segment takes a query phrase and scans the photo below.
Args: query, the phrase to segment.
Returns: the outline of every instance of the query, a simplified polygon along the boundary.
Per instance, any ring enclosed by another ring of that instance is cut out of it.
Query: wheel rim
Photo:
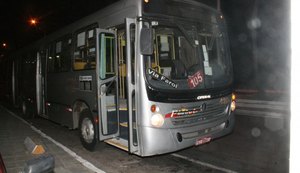
[[[84,118],[83,122],[82,120],[81,133],[84,140],[85,141],[88,143],[92,143],[92,142],[94,139],[94,129],[92,121],[88,118]]]

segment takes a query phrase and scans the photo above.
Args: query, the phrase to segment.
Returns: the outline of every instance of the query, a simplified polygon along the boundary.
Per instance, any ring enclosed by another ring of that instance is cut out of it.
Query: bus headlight
[[[151,121],[151,125],[155,127],[161,127],[164,123],[164,117],[160,114],[154,114],[153,116],[152,114]]]
[[[235,111],[236,107],[236,96],[233,92],[232,97],[231,106],[231,110],[232,112]]]
[[[231,110],[232,112],[235,111],[236,107],[236,103],[237,102],[233,101],[231,103]]]

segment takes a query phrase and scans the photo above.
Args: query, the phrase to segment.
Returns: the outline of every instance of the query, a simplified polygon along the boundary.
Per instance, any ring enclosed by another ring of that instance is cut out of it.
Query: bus
[[[173,152],[189,147],[203,144],[232,132],[235,122],[234,114],[235,104],[235,98],[233,94],[233,73],[228,40],[224,17],[218,10],[193,0],[121,0],[59,30],[11,54],[9,61],[11,72],[11,97],[14,105],[21,108],[24,115],[29,116],[37,115],[58,123],[71,129],[78,129],[82,145],[88,150],[93,151],[98,142],[102,141],[136,155],[143,156],[150,156]]]

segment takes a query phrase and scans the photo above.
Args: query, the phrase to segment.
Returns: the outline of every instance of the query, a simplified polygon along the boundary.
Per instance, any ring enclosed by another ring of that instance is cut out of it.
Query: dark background
[[[251,91],[254,90],[260,92],[277,92],[285,94],[289,94],[290,81],[290,0],[221,0],[221,9],[227,21],[235,79],[235,85],[236,89]],[[117,0],[58,0],[44,1],[38,0],[16,1],[12,0],[8,1],[0,0],[0,40],[1,44],[0,55],[0,61],[9,53],[30,43],[56,30],[112,3]],[[29,17],[35,17],[39,20],[39,24],[34,27],[28,24]],[[216,0],[198,0],[215,7],[217,6]],[[7,47],[2,47],[3,42],[7,43]]]

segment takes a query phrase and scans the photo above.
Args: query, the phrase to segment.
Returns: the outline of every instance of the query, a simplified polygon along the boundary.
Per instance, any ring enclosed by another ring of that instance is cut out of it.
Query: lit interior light
[[[149,3],[150,0],[144,0],[145,3]]]

